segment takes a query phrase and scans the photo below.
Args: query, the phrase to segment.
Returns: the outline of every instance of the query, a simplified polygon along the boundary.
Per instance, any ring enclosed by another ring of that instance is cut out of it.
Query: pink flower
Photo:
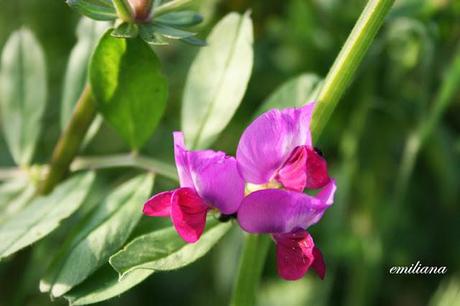
[[[197,241],[203,232],[205,226],[207,213],[211,209],[218,209],[222,214],[229,215],[236,213],[244,196],[244,182],[238,172],[235,158],[227,156],[224,152],[218,152],[210,150],[196,151],[189,151],[185,149],[183,134],[179,132],[174,132],[174,149],[180,184],[180,188],[170,191],[159,193],[148,200],[144,205],[144,214],[149,216],[162,217],[170,217],[179,235],[187,242],[192,243]]]
[[[277,246],[278,270],[281,277],[289,280],[300,279],[312,266],[322,279],[325,273],[325,266],[320,251],[316,248],[310,235],[306,230],[310,226],[318,222],[328,207],[333,203],[333,199],[336,188],[335,181],[329,177],[326,161],[318,151],[314,149],[311,138],[310,123],[315,103],[311,103],[299,108],[293,108],[282,110],[272,110],[261,115],[244,131],[239,143],[236,157],[239,171],[246,182],[248,195],[244,198],[238,211],[238,222],[245,231],[252,233],[272,233]],[[304,189],[320,189],[318,193],[314,196],[303,193]]]

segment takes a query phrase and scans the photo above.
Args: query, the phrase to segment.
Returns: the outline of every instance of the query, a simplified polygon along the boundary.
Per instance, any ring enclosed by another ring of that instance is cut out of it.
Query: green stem
[[[352,81],[357,69],[381,26],[392,5],[395,0],[369,0],[361,15],[355,25],[352,31],[342,48],[327,76],[320,92],[311,125],[311,129],[315,132],[313,137],[318,138],[340,99]]]
[[[175,10],[191,2],[193,0],[174,0],[169,2],[168,2],[155,8],[153,13],[154,17],[157,16],[163,15],[170,12]]]
[[[133,14],[131,6],[127,1],[128,0],[113,0],[113,3],[117,12],[118,17],[124,21],[129,22],[133,22]]]
[[[366,6],[343,47],[329,72],[320,93],[313,117],[311,127],[312,135],[315,140],[318,139],[324,126],[325,126],[340,99],[351,82],[355,73],[365,54],[382,24],[392,5],[395,0],[370,0]],[[263,248],[260,245],[259,239],[269,239],[259,236],[247,236],[244,248],[240,261],[240,266],[238,275],[236,279],[231,306],[250,306],[254,305],[255,293],[260,277],[260,272],[258,269],[265,261],[267,247]]]
[[[76,107],[67,127],[61,136],[53,152],[51,161],[49,171],[39,190],[41,194],[48,194],[67,174],[71,163],[77,154],[88,130],[96,115],[95,102],[90,87],[87,85],[77,103]]]
[[[248,234],[245,239],[234,289],[230,306],[251,306],[255,305],[256,294],[268,250],[270,243],[270,238],[266,235],[258,235]]]
[[[115,155],[96,157],[79,157],[75,159],[71,166],[71,170],[74,171],[90,169],[103,169],[107,168],[130,167],[134,167],[153,172],[173,180],[178,180],[177,173],[174,167],[161,161],[142,156],[135,154],[121,154],[119,155]]]

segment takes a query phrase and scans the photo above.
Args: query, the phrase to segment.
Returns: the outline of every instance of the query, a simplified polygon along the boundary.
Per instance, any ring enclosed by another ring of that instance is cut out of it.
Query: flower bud
[[[137,22],[146,22],[150,21],[153,9],[153,1],[151,0],[128,0],[132,10],[134,20]]]

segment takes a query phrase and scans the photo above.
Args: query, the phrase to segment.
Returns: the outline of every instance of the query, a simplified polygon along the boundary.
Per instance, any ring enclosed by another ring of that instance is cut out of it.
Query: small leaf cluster
[[[196,33],[187,30],[187,28],[195,26],[201,23],[203,19],[201,15],[194,11],[181,9],[189,1],[175,0],[163,3],[163,1],[145,1],[143,11],[148,11],[140,17],[128,0],[67,0],[68,5],[73,8],[81,14],[95,20],[104,21],[114,21],[114,29],[111,33],[112,37],[123,38],[131,38],[140,37],[146,42],[151,45],[168,45],[168,39],[178,40],[191,45],[200,46],[207,44],[202,40],[195,37]]]

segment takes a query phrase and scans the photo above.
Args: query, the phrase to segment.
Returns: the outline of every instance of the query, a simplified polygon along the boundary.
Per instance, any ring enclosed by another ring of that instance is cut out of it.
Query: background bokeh
[[[445,72],[460,49],[460,2],[455,0],[399,0],[396,4],[362,64],[352,85],[334,113],[317,145],[325,154],[339,187],[335,204],[325,215],[322,222],[310,230],[324,254],[328,270],[326,279],[322,282],[310,273],[305,279],[295,282],[282,281],[276,274],[274,250],[270,250],[258,296],[258,306],[341,305],[351,306],[370,305],[455,305],[447,301],[450,295],[460,299],[460,132],[460,90],[449,100],[443,116],[430,132],[420,149],[411,150],[411,139],[417,139],[417,131],[432,115]],[[205,37],[211,26],[228,12],[251,10],[255,28],[255,65],[245,98],[236,115],[214,146],[233,154],[240,135],[261,103],[280,85],[289,79],[303,73],[315,73],[324,78],[366,2],[362,0],[224,0],[196,0],[196,4],[205,17],[205,24],[199,27],[200,37]],[[0,50],[13,30],[26,26],[35,33],[45,50],[48,70],[49,98],[44,122],[45,128],[37,152],[36,163],[46,163],[59,134],[59,109],[63,77],[69,53],[75,41],[75,28],[80,16],[60,0],[0,0]],[[157,274],[125,294],[100,305],[227,305],[241,247],[241,232],[235,228],[205,257],[192,265],[178,271]],[[166,113],[160,126],[143,152],[148,155],[167,161],[172,161],[172,131],[179,129],[181,98],[187,72],[197,48],[179,43],[173,43],[167,47],[156,48],[170,84],[170,96]],[[31,255],[27,249],[0,266],[0,305],[52,305],[47,296],[38,292],[38,271],[29,265],[31,256],[47,257],[46,247],[40,255]],[[84,153],[93,155],[128,151],[127,147],[111,128],[104,125]],[[447,275],[389,275],[390,266],[410,265],[418,261],[426,265],[447,266]],[[14,166],[5,142],[0,135],[0,167]],[[126,170],[111,170],[106,173],[106,185],[127,175]],[[174,182],[158,178],[155,189],[162,190],[171,187]],[[149,226],[150,220],[143,220],[138,232]],[[56,300],[53,305],[65,304],[65,300]]]

